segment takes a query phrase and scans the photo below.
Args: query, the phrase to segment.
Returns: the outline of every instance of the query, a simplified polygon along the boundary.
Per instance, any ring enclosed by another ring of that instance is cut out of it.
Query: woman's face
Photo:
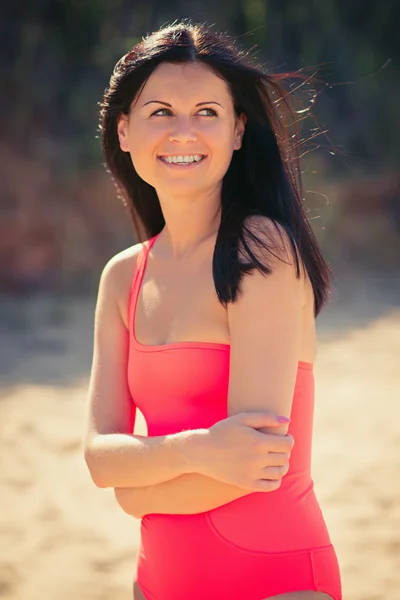
[[[182,195],[215,188],[220,185],[231,161],[233,151],[240,148],[244,127],[244,117],[237,118],[234,111],[233,102],[227,83],[201,63],[162,63],[153,72],[141,91],[133,102],[128,116],[122,115],[117,126],[121,150],[130,153],[135,168],[140,177],[154,187],[156,191]],[[170,162],[183,159],[185,163]]]

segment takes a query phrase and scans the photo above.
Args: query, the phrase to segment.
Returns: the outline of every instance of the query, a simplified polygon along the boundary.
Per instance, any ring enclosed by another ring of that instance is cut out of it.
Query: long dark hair
[[[103,151],[108,169],[125,204],[129,209],[138,241],[144,241],[160,233],[165,223],[156,190],[138,175],[132,163],[130,155],[120,149],[116,125],[121,114],[128,114],[132,102],[156,67],[162,62],[181,63],[197,61],[206,65],[227,82],[231,91],[236,115],[244,114],[247,118],[241,149],[235,151],[222,183],[221,218],[213,256],[213,277],[218,298],[224,306],[237,298],[243,275],[256,268],[265,274],[271,274],[271,264],[265,257],[253,252],[255,244],[275,256],[271,235],[271,244],[259,238],[253,228],[245,226],[256,215],[267,217],[288,235],[296,261],[298,278],[300,276],[299,257],[310,279],[314,293],[314,313],[316,317],[328,297],[331,272],[321,253],[303,207],[296,122],[290,102],[290,95],[279,82],[294,74],[269,74],[253,63],[248,54],[237,48],[233,39],[226,35],[216,33],[204,24],[195,24],[185,20],[162,28],[146,37],[117,62],[100,106],[100,123]],[[245,249],[247,263],[239,259]]]

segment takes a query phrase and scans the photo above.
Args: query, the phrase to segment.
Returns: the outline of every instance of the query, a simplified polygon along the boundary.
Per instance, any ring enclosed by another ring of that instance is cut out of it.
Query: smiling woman
[[[314,491],[311,473],[311,447],[314,400],[315,320],[328,296],[330,274],[303,210],[296,141],[288,124],[294,120],[287,93],[276,77],[253,65],[227,36],[216,34],[205,26],[183,22],[162,29],[148,36],[117,62],[101,107],[102,142],[107,165],[130,211],[139,242],[111,259],[102,273],[96,310],[94,351],[84,443],[85,456],[93,481],[100,487],[112,487],[121,509],[141,520],[141,543],[134,586],[136,600],[259,600],[272,597],[281,600],[342,600],[338,562]],[[147,421],[148,437],[134,435],[135,409],[139,408]]]

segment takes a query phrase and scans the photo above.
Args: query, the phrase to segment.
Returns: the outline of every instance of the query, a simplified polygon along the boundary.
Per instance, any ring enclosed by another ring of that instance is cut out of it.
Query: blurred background
[[[397,597],[400,589],[400,406],[400,176],[398,171],[400,124],[398,116],[400,39],[397,31],[400,14],[399,2],[288,0],[169,0],[35,0],[3,3],[0,12],[1,83],[0,198],[0,483],[0,597],[9,600],[129,600],[137,548],[139,523],[121,512],[110,490],[96,490],[85,467],[80,448],[86,392],[91,362],[95,297],[101,268],[113,254],[135,243],[133,229],[104,167],[98,136],[98,106],[116,61],[148,32],[182,17],[205,22],[236,37],[242,47],[252,50],[268,70],[278,72],[305,69],[320,79],[313,115],[321,128],[314,137],[312,119],[302,147],[304,198],[311,223],[335,275],[331,301],[318,319],[319,355],[316,367],[316,398],[313,470],[316,489],[340,560],[345,600],[378,600]],[[143,419],[139,418],[137,431],[144,431]]]

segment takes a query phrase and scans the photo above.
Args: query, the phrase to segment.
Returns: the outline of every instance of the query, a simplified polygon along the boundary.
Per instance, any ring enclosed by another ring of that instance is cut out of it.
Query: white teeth
[[[200,155],[187,155],[183,156],[179,155],[180,156],[167,156],[161,157],[162,159],[163,160],[169,163],[178,163],[185,164],[190,163],[197,162],[201,161],[203,157]]]

